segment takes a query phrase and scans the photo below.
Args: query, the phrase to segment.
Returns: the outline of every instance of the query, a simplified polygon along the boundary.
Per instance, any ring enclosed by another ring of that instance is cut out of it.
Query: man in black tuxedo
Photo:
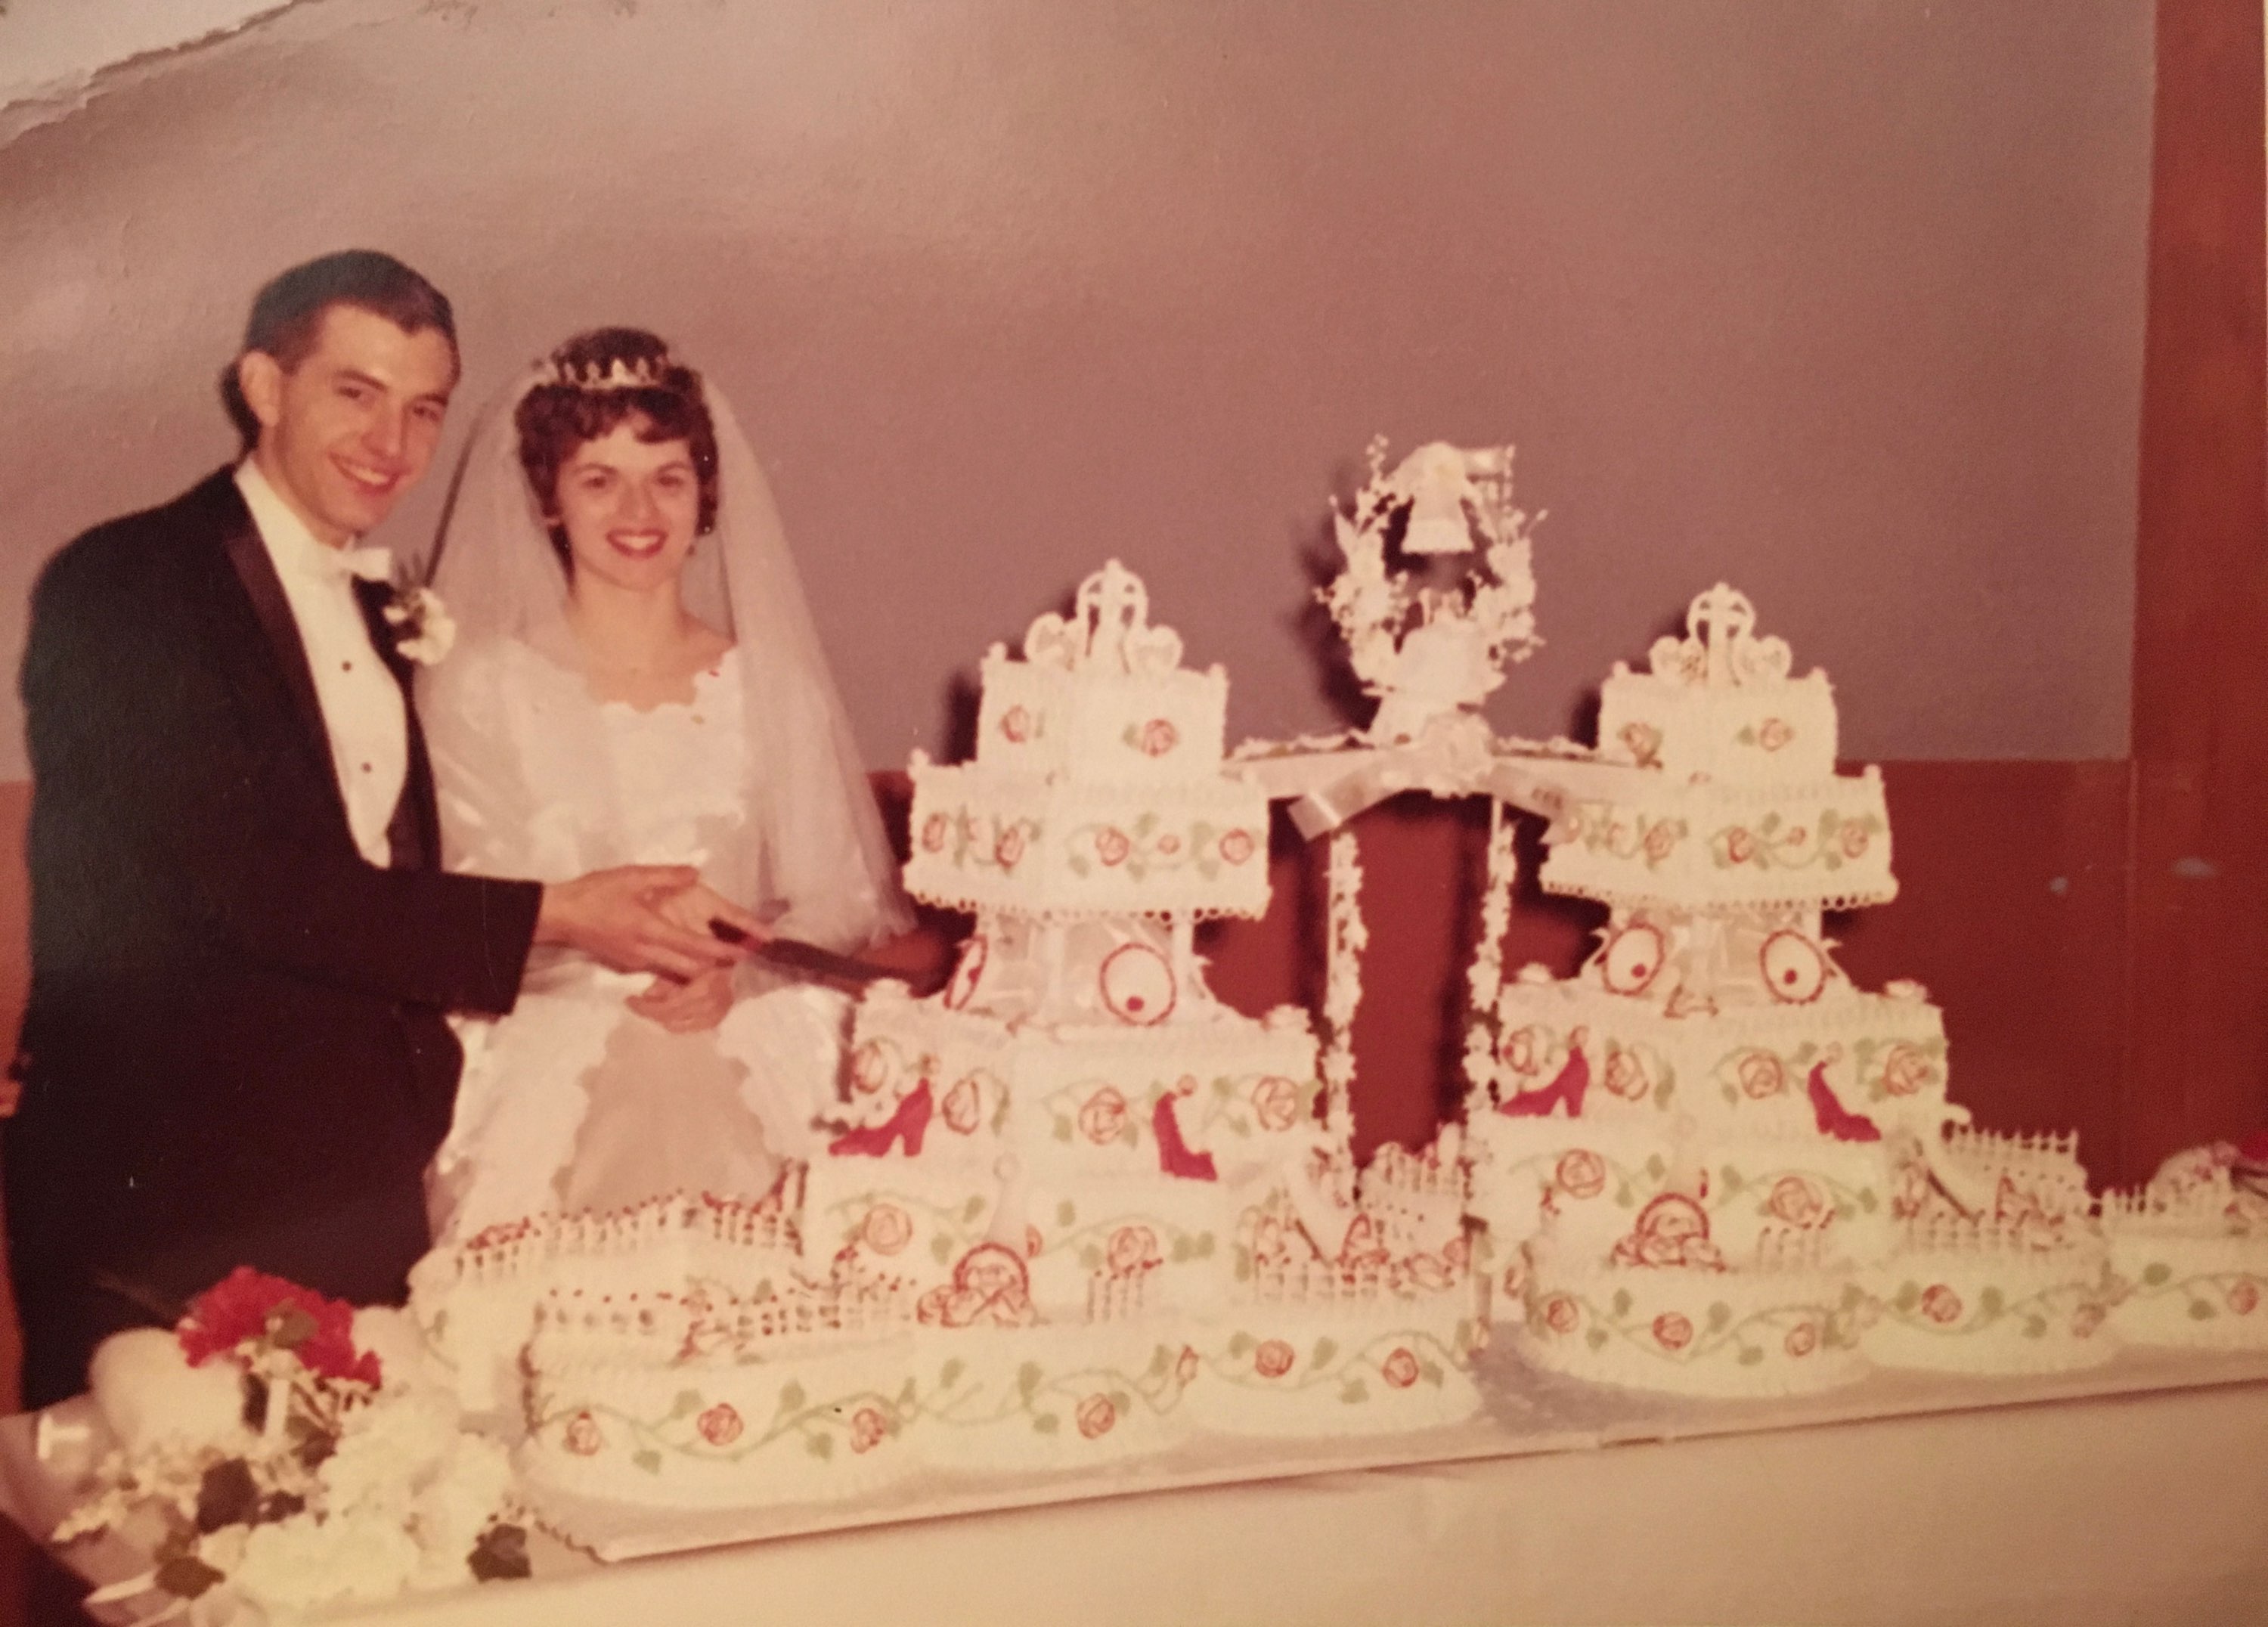
[[[718,918],[754,935],[761,926],[677,868],[628,867],[551,887],[440,871],[434,791],[409,694],[416,626],[396,626],[383,559],[354,546],[426,469],[459,370],[448,302],[399,261],[358,250],[296,267],[262,290],[223,389],[247,454],[164,506],[95,528],[58,553],[37,585],[22,679],[32,762],[33,990],[17,1065],[22,1101],[5,1137],[6,1221],[26,1342],[26,1404],[42,1406],[80,1390],[92,1346],[118,1328],[163,1318],[241,1263],[359,1303],[396,1299],[426,1242],[421,1173],[448,1125],[461,1055],[443,1013],[508,1012],[532,943],[562,943],[617,967],[685,976],[738,955],[703,927]]]

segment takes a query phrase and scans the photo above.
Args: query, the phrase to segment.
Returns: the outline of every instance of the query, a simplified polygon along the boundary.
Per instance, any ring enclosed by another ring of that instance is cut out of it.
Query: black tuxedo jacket
[[[461,1056],[442,1013],[510,1010],[534,930],[540,887],[440,872],[431,771],[412,710],[408,783],[393,826],[394,866],[370,866],[353,843],[305,651],[272,564],[227,469],[163,507],[98,527],[57,554],[37,585],[22,679],[32,762],[33,989],[18,1064],[25,1094],[5,1136],[8,1229],[26,1338],[26,1401],[34,1406],[81,1388],[87,1350],[103,1334],[176,1305],[243,1263],[361,1303],[395,1297],[425,1242],[420,1173],[448,1123]],[[409,676],[380,614],[387,589],[361,584],[375,643],[407,692]]]

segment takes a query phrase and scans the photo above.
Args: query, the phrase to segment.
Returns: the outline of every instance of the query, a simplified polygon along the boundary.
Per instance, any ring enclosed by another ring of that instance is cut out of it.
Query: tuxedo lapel
[[[329,739],[302,639],[280,579],[251,516],[231,483],[223,546],[270,646],[277,669],[302,722],[327,764],[330,758]]]

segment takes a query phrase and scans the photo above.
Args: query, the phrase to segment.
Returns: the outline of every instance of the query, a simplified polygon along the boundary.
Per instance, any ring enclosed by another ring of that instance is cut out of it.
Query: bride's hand
[[[630,1009],[673,1033],[687,1034],[711,1031],[718,1026],[730,1009],[735,992],[733,973],[728,968],[718,968],[685,982],[662,977],[626,1002]]]

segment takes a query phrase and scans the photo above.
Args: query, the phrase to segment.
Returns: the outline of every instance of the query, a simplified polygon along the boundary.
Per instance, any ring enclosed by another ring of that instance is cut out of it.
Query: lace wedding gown
[[[740,997],[713,1032],[674,1035],[625,1005],[652,978],[613,972],[581,956],[539,949],[531,958],[517,1007],[504,1018],[458,1022],[466,1054],[453,1127],[430,1172],[429,1204],[438,1251],[531,1218],[618,1210],[674,1193],[755,1201],[770,1190],[784,1162],[809,1157],[812,1115],[833,1092],[847,1009],[841,996],[743,968]],[[459,651],[437,671],[422,709],[433,758],[449,867],[549,882],[622,863],[690,864],[723,896],[750,899],[758,866],[744,687],[734,653],[696,678],[692,700],[644,710],[591,699],[583,675],[517,638],[495,638]]]

